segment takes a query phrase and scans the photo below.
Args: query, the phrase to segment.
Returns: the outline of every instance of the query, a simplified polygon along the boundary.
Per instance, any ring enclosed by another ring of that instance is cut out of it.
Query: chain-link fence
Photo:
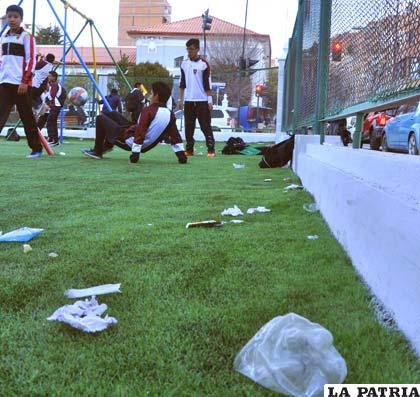
[[[270,68],[239,70],[234,64],[229,70],[217,70],[212,72],[213,96],[213,102],[216,107],[224,108],[229,114],[229,120],[225,120],[225,128],[246,128],[240,125],[238,113],[238,107],[247,108],[243,116],[250,129],[256,128],[259,122],[265,125],[265,127],[274,131],[274,126],[269,124],[276,112],[276,104],[272,101],[277,99],[277,92],[260,98],[257,109],[256,104],[251,105],[255,96],[255,83],[265,83],[277,88],[277,80],[270,81],[270,76],[277,76],[279,68]],[[65,77],[64,86],[68,94],[77,86],[84,90],[77,90],[77,100],[72,101],[67,99],[64,106],[64,127],[75,129],[94,127],[96,117],[102,109],[101,98],[87,74],[68,69],[69,73]],[[129,118],[130,116],[125,110],[124,99],[136,82],[140,82],[150,94],[152,82],[157,81],[165,81],[172,89],[172,96],[176,104],[179,94],[179,76],[150,76],[144,75],[134,76],[127,74],[124,78],[116,74],[99,74],[97,78],[97,83],[102,93],[107,96],[115,87],[121,99],[123,114]],[[19,119],[18,112],[14,108],[6,125],[10,127],[17,123]],[[76,122],[76,112],[84,113],[86,117],[80,117]],[[61,84],[61,75],[58,80]]]
[[[283,130],[298,130],[313,126],[322,119],[350,112],[350,108],[357,105],[359,110],[367,111],[376,104],[388,102],[420,91],[420,0],[325,0],[329,7],[324,15],[321,10],[322,0],[300,0],[299,9],[285,67],[285,104],[283,118]],[[321,44],[326,45],[327,57],[319,57]],[[326,99],[317,112],[316,102],[322,95]]]

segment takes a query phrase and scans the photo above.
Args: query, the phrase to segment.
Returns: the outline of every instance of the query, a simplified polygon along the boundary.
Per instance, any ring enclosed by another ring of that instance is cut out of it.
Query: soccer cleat
[[[187,157],[194,156],[194,151],[190,150],[186,150],[185,153],[185,154]]]
[[[216,155],[215,151],[208,151],[207,156],[207,157],[212,158],[216,156]]]
[[[27,154],[26,158],[38,158],[42,156],[42,151],[32,151],[28,156]]]
[[[52,147],[59,146],[60,144],[61,143],[57,140],[54,140],[49,142],[49,146]]]
[[[175,153],[178,159],[178,162],[181,164],[186,164],[187,162],[187,157],[183,151],[180,151]]]
[[[85,156],[99,160],[103,159],[102,158],[102,155],[97,154],[94,150],[84,149],[81,150]]]

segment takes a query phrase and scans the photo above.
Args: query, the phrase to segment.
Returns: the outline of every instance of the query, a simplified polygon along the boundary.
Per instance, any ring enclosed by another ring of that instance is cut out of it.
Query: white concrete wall
[[[359,150],[331,145],[319,145],[317,136],[296,136],[294,169],[305,187],[314,197],[320,208],[321,212],[332,232],[345,249],[357,270],[371,288],[373,292],[393,314],[397,324],[411,342],[416,351],[420,354],[420,156],[415,156]],[[335,137],[327,137],[327,142],[331,142]]]

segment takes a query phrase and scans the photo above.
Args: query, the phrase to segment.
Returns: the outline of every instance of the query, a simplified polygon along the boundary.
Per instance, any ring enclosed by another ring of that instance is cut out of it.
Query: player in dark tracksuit
[[[176,119],[173,113],[166,107],[166,103],[171,94],[171,91],[168,85],[162,82],[155,82],[152,84],[151,105],[143,109],[136,124],[133,124],[117,112],[113,112],[97,116],[96,121],[96,129],[95,144],[94,148],[90,150],[86,149],[82,150],[83,154],[89,157],[97,159],[102,159],[103,154],[111,150],[115,144],[116,145],[131,152],[129,163],[136,163],[139,161],[140,153],[145,153],[154,147],[164,139],[168,139],[178,159],[179,163],[187,163],[187,158],[184,151],[181,137],[176,126]]]
[[[28,89],[31,85],[32,81],[32,76],[35,65],[35,42],[34,37],[20,26],[23,18],[23,11],[21,7],[14,5],[7,7],[6,14],[7,20],[9,27],[4,36],[0,38],[1,47],[0,72],[0,131],[2,130],[10,114],[12,108],[16,103],[20,118],[23,123],[24,129],[28,144],[32,151],[27,157],[32,158],[40,157],[42,153],[42,146],[38,135],[36,123],[32,110],[30,95]]]
[[[205,137],[208,153],[208,157],[215,157],[215,144],[214,137],[211,125],[211,112],[213,108],[210,73],[210,67],[209,63],[198,55],[199,51],[199,39],[191,39],[186,42],[188,58],[183,60],[181,64],[181,75],[178,104],[179,109],[184,109],[186,147],[186,155],[191,157],[194,153],[194,132],[197,118],[198,119],[200,127]]]

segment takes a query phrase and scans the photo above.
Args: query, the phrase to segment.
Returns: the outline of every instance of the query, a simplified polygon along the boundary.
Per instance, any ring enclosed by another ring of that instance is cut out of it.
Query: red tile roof
[[[111,47],[109,49],[115,60],[117,63],[121,58],[121,54],[126,54],[129,58],[130,62],[136,64],[136,47]],[[37,53],[45,56],[46,54],[50,53],[54,54],[57,62],[61,59],[63,50],[62,46],[52,45],[37,45]],[[95,49],[96,59],[97,66],[112,66],[113,64],[112,60],[104,47],[96,47]],[[93,56],[91,47],[76,47],[79,53],[87,65],[93,65]],[[80,65],[78,58],[72,48],[66,57],[66,63],[70,65]]]
[[[148,28],[132,30],[127,31],[129,36],[150,35],[158,35],[156,34],[175,36],[194,35],[198,35],[202,34],[202,18],[201,16],[169,23],[154,25]],[[211,30],[206,32],[209,35],[243,35],[243,27],[231,23],[212,16],[213,20],[211,26]],[[269,37],[269,35],[259,34],[246,28],[246,35]]]

